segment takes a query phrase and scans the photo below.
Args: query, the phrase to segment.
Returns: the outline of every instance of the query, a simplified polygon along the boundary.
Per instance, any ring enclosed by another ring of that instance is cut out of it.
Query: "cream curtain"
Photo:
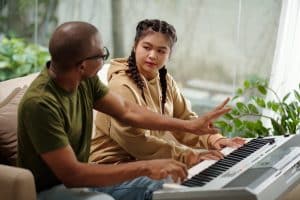
[[[283,98],[288,92],[292,92],[293,90],[298,88],[300,81],[300,0],[282,0],[282,6],[277,38],[276,46],[270,79],[269,87],[273,89],[277,93],[280,98]],[[266,127],[271,127],[270,120],[262,119]],[[264,115],[271,116],[275,114],[268,110],[264,110]],[[274,99],[274,95],[270,92],[267,96],[267,99]],[[290,100],[295,99],[294,95],[290,95]]]
[[[278,32],[277,41],[272,68],[270,80],[270,87],[274,89],[281,99],[285,94],[297,88],[300,82],[300,0],[282,0],[282,7]]]

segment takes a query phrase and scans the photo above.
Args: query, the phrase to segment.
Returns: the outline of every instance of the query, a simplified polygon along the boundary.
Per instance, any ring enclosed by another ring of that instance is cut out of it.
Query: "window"
[[[0,0],[1,11],[1,35],[11,35],[25,38],[30,41],[46,46],[51,33],[57,25],[65,21],[78,20],[90,22],[99,28],[102,34],[105,44],[112,52],[111,58],[116,57],[127,57],[131,51],[136,23],[145,18],[158,18],[173,24],[177,31],[178,40],[167,69],[174,77],[182,89],[183,94],[191,100],[194,110],[199,113],[206,111],[220,102],[227,96],[232,96],[236,88],[246,79],[269,79],[275,48],[282,0],[253,0],[249,1],[243,0],[229,0],[225,1],[215,0],[158,0],[154,1],[142,0],[96,0],[86,0],[42,1]]]

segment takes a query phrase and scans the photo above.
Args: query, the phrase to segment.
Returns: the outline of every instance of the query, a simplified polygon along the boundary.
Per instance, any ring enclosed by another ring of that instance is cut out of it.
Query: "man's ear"
[[[78,68],[81,74],[82,73],[83,74],[85,70],[86,66],[85,67],[85,62],[82,62],[79,66],[79,68]]]

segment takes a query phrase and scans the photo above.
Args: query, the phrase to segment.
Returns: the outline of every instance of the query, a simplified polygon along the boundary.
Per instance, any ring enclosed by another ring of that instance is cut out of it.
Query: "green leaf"
[[[257,108],[256,108],[254,104],[249,103],[248,105],[248,109],[251,110],[249,111],[255,114],[259,114],[259,112]]]
[[[240,97],[241,96],[235,95],[232,99],[232,101]]]
[[[295,114],[297,111],[298,106],[299,107],[297,102],[291,102],[289,105],[290,108],[294,110]],[[299,115],[299,117],[300,117],[300,116]]]
[[[264,108],[266,107],[266,103],[265,103],[264,99],[257,97],[255,99],[256,104],[261,107]]]
[[[289,117],[292,121],[296,120],[296,114],[297,116],[296,111],[293,107],[293,104],[292,103],[286,106],[286,111],[288,115],[288,119]]]
[[[257,88],[258,90],[261,94],[266,95],[267,93],[267,91],[265,87],[261,85],[258,85]]]
[[[288,98],[290,95],[290,93],[288,93],[288,94],[284,96],[282,101],[285,102]]]
[[[243,90],[244,89],[238,88],[236,91],[237,96],[239,96],[243,94]]]
[[[222,130],[220,131],[224,134],[222,135],[228,135],[231,131],[232,133],[232,126],[228,123],[227,122],[222,120],[217,120],[219,121],[214,122],[214,125],[218,128]]]
[[[294,89],[294,94],[297,100],[300,102],[300,94],[295,90]]]
[[[250,87],[250,82],[247,80],[245,80],[244,83],[244,88],[247,89]]]
[[[272,107],[272,102],[267,102],[267,108],[271,109]]]
[[[274,102],[270,102],[271,104],[271,109],[275,112],[277,112],[280,106],[278,103]]]
[[[252,131],[247,131],[246,133],[245,131],[244,137],[247,138],[254,138],[258,137],[258,134]]]
[[[242,122],[240,119],[234,119],[233,121],[234,125],[238,128],[241,126],[242,126],[243,123]]]
[[[283,128],[278,122],[273,119],[271,119],[271,123],[273,127],[274,131],[274,134],[277,135],[284,135],[285,133],[284,129]]]
[[[227,113],[223,115],[224,118],[228,120],[234,119],[233,118],[233,116],[229,113]]]
[[[258,135],[263,136],[268,136],[269,134],[268,128],[267,130],[265,127],[264,127],[262,122],[260,121],[262,120],[256,120],[258,121],[254,122],[254,131],[258,133]]]
[[[260,85],[261,85],[260,80],[256,80],[254,84],[256,87]]]
[[[240,102],[237,102],[236,105],[239,111],[244,113],[248,113],[249,112],[247,107],[244,103]]]
[[[225,126],[225,128],[224,132],[228,132],[226,133],[232,132],[233,128],[230,124],[227,124],[227,126]]]
[[[255,128],[255,123],[251,121],[245,121],[244,123],[247,128],[251,131],[253,131]]]
[[[240,113],[236,108],[233,108],[230,113],[233,115],[237,116],[241,114]]]

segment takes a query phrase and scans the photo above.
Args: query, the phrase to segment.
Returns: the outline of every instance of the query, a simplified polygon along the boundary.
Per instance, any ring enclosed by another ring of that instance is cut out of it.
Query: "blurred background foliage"
[[[0,42],[0,81],[1,81],[17,77],[22,76],[35,72],[40,71],[40,70],[50,58],[47,48],[33,43],[29,43],[24,41],[24,39],[17,38],[13,38],[9,39],[7,38],[3,38]]]

